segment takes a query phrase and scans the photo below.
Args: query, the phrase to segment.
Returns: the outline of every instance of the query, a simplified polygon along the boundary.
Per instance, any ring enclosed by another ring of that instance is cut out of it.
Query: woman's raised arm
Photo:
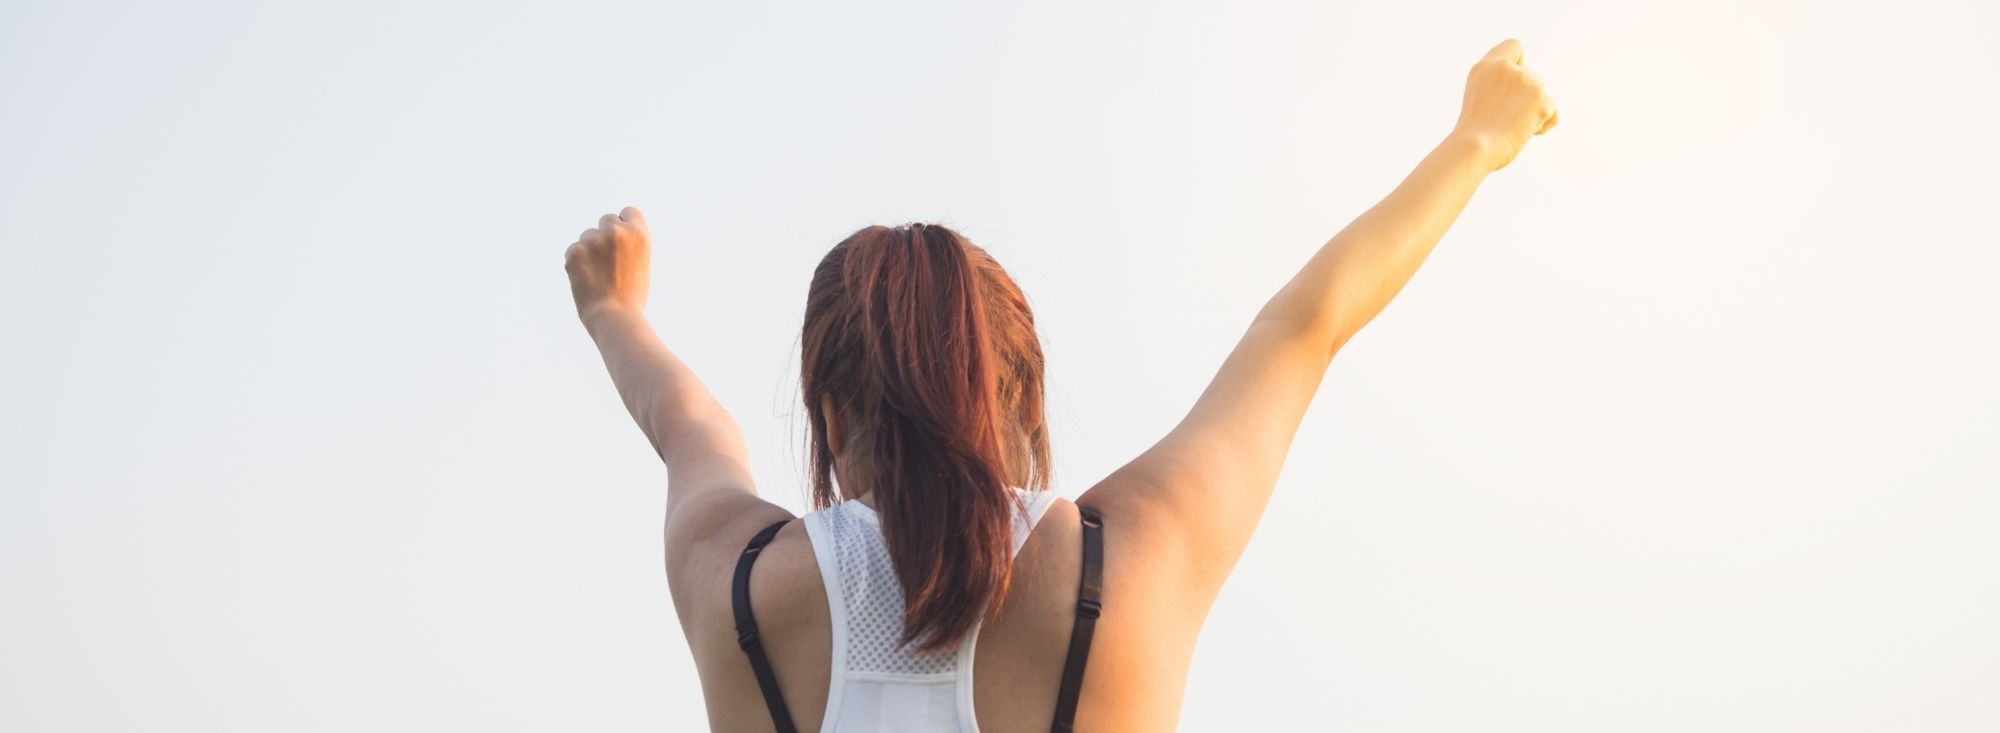
[[[606,214],[565,251],[565,261],[579,317],[597,346],[622,401],[667,468],[666,559],[670,580],[690,548],[717,536],[734,539],[734,527],[790,516],[788,512],[757,497],[741,429],[691,369],[663,344],[644,315],[650,276],[650,232],[640,211],[629,206],[618,214]]]
[[[1125,540],[1143,544],[1142,556],[1168,558],[1191,573],[1187,586],[1203,614],[1236,562],[1263,513],[1298,426],[1335,353],[1386,306],[1418,268],[1488,174],[1510,163],[1530,138],[1554,125],[1557,115],[1538,78],[1523,66],[1521,44],[1511,39],[1490,50],[1469,72],[1461,113],[1452,130],[1389,195],[1326,242],[1260,312],[1188,414],[1160,442],[1085,493],[1077,503],[1101,508],[1113,524],[1121,514],[1135,519]]]

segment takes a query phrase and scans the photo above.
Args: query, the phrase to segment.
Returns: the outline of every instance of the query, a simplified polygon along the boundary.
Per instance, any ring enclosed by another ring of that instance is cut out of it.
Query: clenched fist
[[[608,308],[629,309],[633,312],[643,312],[649,289],[650,265],[650,234],[642,213],[634,207],[625,207],[619,214],[604,214],[595,228],[587,229],[565,251],[565,263],[579,317],[586,320],[593,311]]]
[[[1497,170],[1512,162],[1532,136],[1545,133],[1557,123],[1558,111],[1546,92],[1539,76],[1522,65],[1523,49],[1518,41],[1509,38],[1492,49],[1469,71],[1461,113],[1452,134],[1475,138],[1491,155],[1491,170]]]

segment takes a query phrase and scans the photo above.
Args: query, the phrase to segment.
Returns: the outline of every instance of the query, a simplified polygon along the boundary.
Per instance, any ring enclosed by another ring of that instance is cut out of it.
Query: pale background
[[[811,266],[856,227],[921,219],[958,227],[1012,269],[1044,324],[1059,490],[1073,496],[1153,442],[1184,413],[1257,308],[1325,239],[1390,189],[1454,121],[1465,69],[1498,40],[1517,36],[1562,109],[1561,125],[1491,179],[1404,294],[1338,357],[1298,436],[1269,514],[1209,619],[1186,691],[1182,730],[1539,731],[1989,731],[2000,729],[2000,353],[1996,15],[1985,3],[1672,3],[977,4],[567,3],[561,10],[485,3],[5,4],[0,16],[0,727],[10,731],[694,730],[704,725],[693,668],[668,603],[659,556],[664,472],[624,413],[570,305],[560,254],[602,212],[640,205],[656,232],[654,321],[745,426],[765,494],[802,508],[795,340]]]

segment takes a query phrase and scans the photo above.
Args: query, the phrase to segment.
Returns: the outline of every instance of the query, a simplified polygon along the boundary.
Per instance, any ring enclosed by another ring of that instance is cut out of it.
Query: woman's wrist
[[[1438,146],[1438,151],[1474,162],[1482,172],[1489,173],[1501,167],[1499,157],[1501,153],[1499,144],[1489,135],[1454,128]]]
[[[612,322],[636,320],[643,323],[646,317],[641,309],[607,300],[601,300],[580,308],[579,316],[586,330],[595,338],[604,326]]]

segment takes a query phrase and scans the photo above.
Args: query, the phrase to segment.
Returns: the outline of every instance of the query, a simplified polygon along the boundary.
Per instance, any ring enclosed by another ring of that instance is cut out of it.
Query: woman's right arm
[[[1510,163],[1530,137],[1552,128],[1557,116],[1537,77],[1521,65],[1521,46],[1511,39],[1494,48],[1470,70],[1460,119],[1450,132],[1389,195],[1325,243],[1260,312],[1187,416],[1164,439],[1081,496],[1077,503],[1105,511],[1108,523],[1125,523],[1120,541],[1140,544],[1131,550],[1189,570],[1187,587],[1204,612],[1242,552],[1263,513],[1300,421],[1335,353],[1401,290],[1488,174]]]

